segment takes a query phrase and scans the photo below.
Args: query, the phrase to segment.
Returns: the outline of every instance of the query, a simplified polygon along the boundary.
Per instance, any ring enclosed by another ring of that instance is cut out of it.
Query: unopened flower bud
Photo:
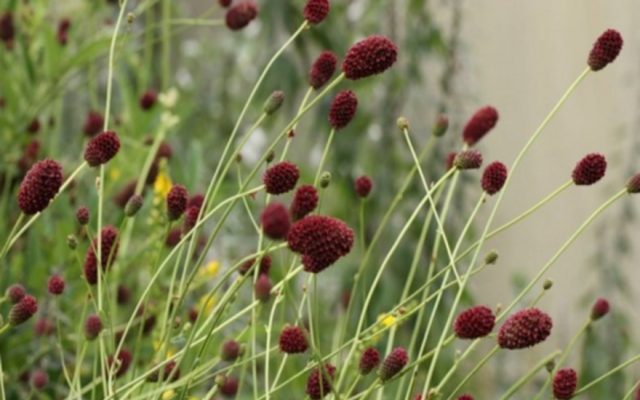
[[[324,172],[323,172],[320,178],[320,187],[323,188],[324,188],[328,187],[331,181],[331,173],[326,171]]]
[[[446,133],[448,129],[449,123],[448,117],[444,114],[439,114],[436,118],[436,119],[433,126],[432,131],[433,136],[437,137],[441,137]]]
[[[409,129],[409,122],[407,118],[402,116],[397,119],[396,124],[398,128],[402,132]]]
[[[264,105],[263,110],[266,115],[271,115],[275,113],[281,106],[284,101],[285,97],[284,92],[280,91],[274,91],[267,100]]]
[[[549,279],[548,279],[544,281],[543,285],[543,289],[545,290],[549,290],[551,289],[553,285],[553,281]]]
[[[77,246],[77,238],[72,234],[71,234],[67,236],[67,242],[68,246],[71,250],[75,250]]]
[[[128,201],[126,205],[124,210],[125,216],[130,217],[134,216],[139,211],[143,204],[143,197],[140,195],[133,195]]]
[[[490,251],[490,252],[486,254],[485,259],[485,264],[490,265],[494,264],[496,263],[498,259],[498,255],[497,251],[493,250]]]

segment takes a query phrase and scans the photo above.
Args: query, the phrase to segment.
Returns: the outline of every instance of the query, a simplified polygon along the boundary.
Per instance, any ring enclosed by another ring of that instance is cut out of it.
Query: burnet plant
[[[624,43],[619,33],[610,29],[598,37],[587,59],[588,64],[510,163],[492,161],[480,172],[478,198],[461,231],[454,235],[445,228],[460,174],[473,174],[484,165],[480,141],[498,125],[499,113],[493,106],[482,107],[465,123],[459,149],[447,156],[445,173],[438,177],[426,177],[422,165],[436,141],[447,132],[448,118],[442,114],[435,122],[430,141],[419,153],[413,143],[410,121],[398,117],[398,131],[415,165],[403,173],[404,184],[369,241],[364,237],[365,202],[376,186],[368,176],[358,176],[353,185],[361,205],[356,230],[353,223],[322,213],[322,197],[331,196],[331,175],[323,170],[337,132],[347,126],[357,113],[359,99],[354,91],[342,87],[329,103],[329,134],[313,178],[304,178],[299,166],[287,160],[298,122],[332,92],[354,80],[371,79],[393,67],[402,52],[389,38],[374,34],[352,45],[340,62],[330,50],[322,52],[312,65],[308,80],[309,90],[289,122],[274,137],[247,176],[240,178],[236,194],[225,198],[221,189],[249,138],[264,120],[278,111],[286,97],[277,90],[266,100],[262,113],[245,133],[240,130],[251,104],[261,100],[255,95],[278,57],[307,30],[318,29],[331,10],[329,0],[308,0],[302,9],[300,26],[270,59],[248,97],[203,194],[193,194],[183,185],[173,183],[161,198],[162,217],[156,221],[164,234],[148,242],[132,242],[133,226],[151,200],[144,188],[161,179],[162,161],[173,153],[163,140],[179,123],[166,98],[161,127],[153,138],[138,178],[114,196],[123,211],[121,221],[105,220],[105,170],[126,144],[110,124],[113,71],[120,27],[126,16],[127,0],[122,1],[111,41],[105,113],[89,112],[83,129],[88,138],[82,160],[65,176],[61,162],[48,158],[37,160],[25,153],[27,169],[19,184],[11,188],[16,198],[13,226],[1,247],[0,258],[9,261],[20,252],[19,244],[51,204],[82,174],[95,175],[99,202],[95,210],[82,206],[58,218],[76,218],[82,236],[65,238],[78,263],[48,278],[47,283],[29,293],[20,282],[4,282],[2,338],[26,336],[24,325],[35,318],[41,303],[57,303],[56,321],[43,317],[34,322],[36,336],[57,335],[56,347],[25,365],[13,361],[10,347],[0,357],[0,393],[5,397],[133,399],[238,397],[259,399],[320,398],[474,399],[472,377],[491,362],[499,351],[514,358],[553,335],[553,318],[536,304],[553,283],[541,280],[571,244],[609,207],[640,190],[640,174],[620,183],[620,190],[596,209],[556,251],[510,304],[497,310],[480,303],[464,309],[461,304],[471,278],[498,261],[498,251],[486,251],[484,241],[511,228],[570,187],[593,185],[605,176],[607,163],[604,155],[592,153],[579,160],[563,185],[516,217],[498,228],[492,225],[503,197],[524,156],[578,85],[616,59]],[[570,399],[588,393],[589,388],[640,360],[638,354],[595,380],[579,384],[578,372],[566,362],[582,334],[610,311],[608,300],[599,298],[585,317],[585,322],[565,347],[544,357],[496,398],[508,399],[530,392],[534,377],[544,377],[534,398]],[[370,320],[368,312],[373,298],[384,288],[383,278],[397,249],[422,211],[427,215],[414,254],[421,254],[431,224],[437,227],[426,281],[415,280],[418,261],[412,263],[402,296],[381,321]],[[208,250],[230,224],[230,212],[245,207],[256,231],[255,252],[235,261],[209,287],[201,271]],[[339,301],[337,326],[323,326],[319,317],[328,303],[317,276],[335,273],[348,256],[358,264],[349,294]],[[410,184],[420,185],[424,194],[381,260],[371,257],[381,231],[392,228],[388,222]],[[227,9],[225,23],[230,30],[241,30],[258,17],[258,6],[251,1],[219,1]],[[136,251],[146,252],[148,276],[139,290],[130,290],[124,269],[137,261]],[[16,28],[12,13],[6,12],[0,20],[0,37],[8,48],[13,48]],[[141,95],[138,106],[144,111],[153,108],[163,95],[150,90]],[[469,369],[466,362],[482,340],[495,345]],[[400,322],[429,321],[424,331],[418,322],[410,339],[397,335]],[[80,315],[77,304],[63,303],[69,287],[84,294]],[[67,44],[70,21],[62,21],[56,34],[60,44]],[[465,348],[451,364],[443,355],[462,342]],[[482,227],[476,241],[465,248],[473,224]],[[373,269],[375,278],[365,286],[361,276]],[[247,205],[249,198],[261,205],[255,216]],[[523,301],[540,284],[542,291],[531,302]],[[482,207],[492,208],[485,222],[477,216]],[[625,398],[640,397],[633,383]],[[191,306],[205,284],[206,290],[197,306]],[[447,322],[441,327],[434,322],[437,317]],[[28,128],[37,132],[36,120]]]

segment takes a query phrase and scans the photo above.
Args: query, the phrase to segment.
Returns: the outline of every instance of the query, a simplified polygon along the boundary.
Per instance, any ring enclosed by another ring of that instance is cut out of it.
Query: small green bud
[[[436,118],[436,119],[433,126],[432,131],[433,136],[437,137],[441,137],[446,133],[448,129],[449,123],[448,117],[444,114],[439,114]]]
[[[498,255],[497,251],[493,250],[490,251],[490,252],[486,254],[485,259],[485,264],[490,265],[494,264],[496,263],[498,259]]]
[[[275,153],[272,149],[267,155],[266,159],[266,163],[271,163],[275,158]]]
[[[553,281],[549,279],[546,279],[543,284],[543,288],[544,290],[548,290],[552,288],[553,284]]]
[[[141,208],[143,204],[143,197],[140,195],[133,195],[127,202],[127,203],[124,210],[125,216],[130,217],[134,216]]]
[[[326,171],[324,172],[323,172],[320,178],[320,186],[321,188],[325,188],[329,186],[332,177],[330,172]]]
[[[550,373],[555,369],[556,365],[556,364],[555,360],[551,359],[553,360],[549,360],[545,365],[546,370]]]
[[[396,123],[401,132],[405,132],[404,131],[409,129],[409,122],[407,118],[402,116],[398,118]]]
[[[71,234],[67,236],[67,242],[68,246],[71,250],[75,250],[77,246],[77,239],[75,235]]]
[[[266,115],[271,115],[275,113],[281,106],[284,101],[285,97],[284,92],[280,91],[274,91],[267,100],[264,105],[263,110]]]

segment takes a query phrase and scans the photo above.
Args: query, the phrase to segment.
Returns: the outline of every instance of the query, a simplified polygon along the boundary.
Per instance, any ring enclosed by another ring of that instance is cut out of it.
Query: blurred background
[[[413,163],[395,123],[398,116],[407,116],[417,148],[422,148],[430,137],[433,122],[440,112],[449,116],[451,126],[424,166],[433,181],[443,172],[446,153],[460,148],[460,133],[467,119],[481,106],[492,105],[501,113],[498,125],[478,146],[487,162],[499,159],[509,166],[524,143],[584,67],[593,42],[607,28],[619,29],[626,41],[620,57],[604,70],[591,74],[576,91],[523,160],[493,224],[497,226],[525,210],[569,179],[575,163],[587,153],[602,152],[610,163],[605,180],[592,187],[571,187],[534,215],[484,245],[499,252],[499,262],[473,280],[466,304],[506,305],[592,211],[622,186],[640,166],[640,3],[634,0],[609,2],[559,1],[465,0],[333,0],[330,18],[305,34],[274,65],[242,125],[245,130],[260,113],[262,101],[274,90],[284,90],[287,99],[280,113],[263,125],[244,149],[239,173],[247,173],[279,128],[290,119],[306,90],[308,68],[321,50],[332,50],[341,58],[352,43],[376,32],[393,38],[400,50],[399,62],[383,76],[342,85],[356,92],[360,100],[358,114],[349,127],[337,134],[326,168],[333,176],[324,211],[357,225],[353,180],[362,173],[372,177],[375,191],[366,204],[366,233],[370,237]],[[194,192],[203,192],[244,101],[266,61],[299,25],[303,0],[259,0],[260,16],[243,31],[232,33],[219,24],[224,15],[216,1],[193,1],[172,5],[173,16],[169,84],[163,85],[159,42],[143,42],[144,32],[157,29],[158,1],[131,1],[131,17],[117,53],[113,115],[125,146],[106,184],[109,193],[116,193],[137,174],[145,141],[158,125],[159,113],[143,114],[136,107],[139,95],[148,89],[163,91],[176,87],[180,97],[175,110],[181,125],[167,140],[174,150],[166,172]],[[35,65],[45,60],[42,70],[17,67],[9,74],[0,74],[0,90],[6,106],[0,117],[3,151],[1,167],[8,175],[33,137],[23,134],[28,121],[39,118],[42,154],[60,159],[68,172],[77,164],[84,141],[82,127],[87,111],[104,109],[106,52],[117,9],[105,2],[83,1],[41,2],[25,15],[22,34],[43,37],[30,51]],[[550,350],[563,347],[586,318],[596,297],[608,297],[614,310],[602,326],[589,332],[582,350],[574,352],[573,362],[582,364],[581,378],[586,383],[640,350],[636,332],[640,329],[637,221],[640,199],[631,197],[616,203],[562,256],[546,276],[555,283],[539,303],[555,320],[554,334],[544,345],[523,354],[529,366]],[[326,120],[329,98],[299,124],[289,159],[301,165],[304,182],[311,181],[329,130]],[[369,321],[388,310],[399,298],[421,227],[415,223],[384,278],[384,290],[376,297]],[[241,211],[209,255],[226,265],[253,249],[251,225]],[[523,373],[522,359],[504,354],[493,369],[485,369],[479,378],[487,399]],[[458,232],[479,195],[479,174],[465,174],[446,228]],[[380,261],[423,192],[416,179],[382,237],[374,258]],[[640,369],[617,375],[591,393],[593,399],[620,398]],[[334,298],[350,285],[358,254],[349,258],[341,272],[325,278],[328,298]],[[71,17],[69,43],[63,48],[50,49],[59,19]],[[95,204],[92,179],[85,176],[69,200]],[[478,235],[494,200],[487,200],[469,243]],[[57,226],[46,216],[42,234],[73,230]],[[411,325],[402,327],[397,343],[411,335]],[[212,26],[189,24],[191,18],[212,20]],[[238,185],[233,175],[224,189],[230,194]],[[28,259],[10,266],[16,277]],[[15,64],[9,53],[2,53],[3,66]],[[105,212],[113,218],[122,212],[114,205]],[[70,212],[56,203],[57,216]],[[33,286],[42,277],[24,276]],[[423,256],[428,263],[430,246]],[[536,289],[522,305],[535,297]],[[9,215],[11,206],[2,202]]]

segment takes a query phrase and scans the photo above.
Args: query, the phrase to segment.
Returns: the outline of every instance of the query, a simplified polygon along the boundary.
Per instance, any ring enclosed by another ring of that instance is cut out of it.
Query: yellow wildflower
[[[162,400],[168,400],[172,399],[175,395],[176,394],[174,390],[167,390],[162,393]]]
[[[385,327],[390,327],[396,324],[397,320],[397,318],[392,314],[385,313],[378,316],[378,323]]]
[[[109,167],[109,179],[112,181],[116,181],[121,175],[121,171],[119,168],[115,167],[111,167],[110,169]]]
[[[217,300],[215,295],[211,297],[207,302],[208,297],[209,299],[209,294],[206,294],[201,297],[200,298],[198,302],[198,310],[199,312],[205,314],[203,315],[208,315],[212,312]]]
[[[201,267],[198,273],[201,278],[214,278],[217,274],[219,270],[219,262],[215,260],[212,260],[206,264]]]
[[[159,173],[154,182],[154,191],[156,195],[162,199],[166,198],[167,195],[171,189],[172,185],[173,185],[170,176],[163,170],[159,172]]]

